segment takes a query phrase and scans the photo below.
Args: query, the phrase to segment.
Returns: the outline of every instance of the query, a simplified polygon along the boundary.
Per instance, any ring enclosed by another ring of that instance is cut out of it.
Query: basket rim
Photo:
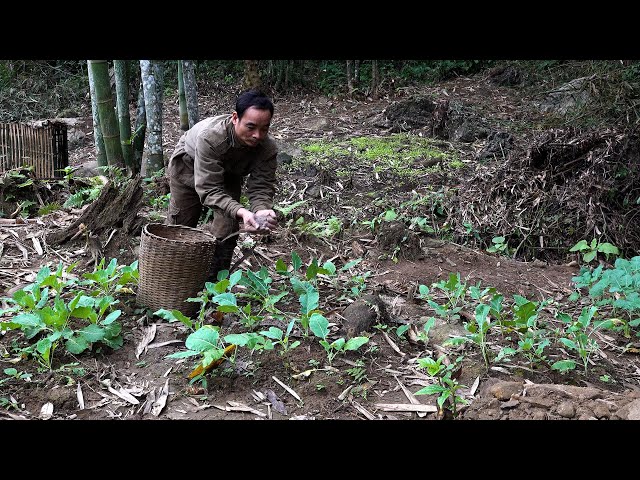
[[[211,242],[216,243],[218,238],[210,233],[197,228],[190,227],[182,225],[169,225],[161,223],[149,223],[144,225],[142,230],[145,235],[149,237],[167,242],[173,242],[181,244],[193,243],[177,239],[171,239],[164,237],[159,236],[153,233],[149,232],[148,227],[154,227],[156,226],[164,228],[177,229],[181,229],[187,231],[197,232],[197,233],[209,238]],[[204,242],[208,241],[208,239],[201,240]]]

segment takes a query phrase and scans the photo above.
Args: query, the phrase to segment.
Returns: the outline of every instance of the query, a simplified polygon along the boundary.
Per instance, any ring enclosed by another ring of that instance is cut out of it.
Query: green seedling
[[[495,253],[509,255],[509,249],[508,245],[504,236],[497,236],[492,239],[492,245],[487,248],[487,252],[491,253]]]
[[[345,338],[340,338],[330,343],[327,339],[329,332],[329,322],[325,317],[317,313],[315,313],[310,316],[309,326],[314,335],[321,339],[319,343],[326,351],[329,365],[331,365],[334,358],[339,354],[343,354],[349,351],[355,351],[368,342],[369,338],[365,336],[354,337],[345,342]]]
[[[414,395],[429,395],[438,394],[437,403],[441,411],[445,408],[444,403],[449,399],[449,403],[447,407],[455,418],[458,413],[458,409],[459,405],[468,403],[464,398],[457,394],[457,390],[466,386],[458,383],[457,379],[452,378],[453,371],[454,373],[462,361],[463,357],[457,357],[454,363],[447,365],[444,363],[445,357],[444,355],[435,360],[430,357],[418,359],[418,367],[426,370],[427,375],[437,380],[438,384],[429,385],[417,391]]]
[[[300,341],[295,341],[289,344],[289,338],[295,323],[295,318],[289,322],[285,333],[279,328],[271,326],[268,331],[261,331],[260,334],[272,340],[275,347],[276,346],[280,345],[280,355],[285,356],[289,351],[294,349],[300,345]]]
[[[612,328],[614,324],[610,319],[593,323],[593,327],[590,326],[597,311],[597,307],[592,306],[583,308],[580,315],[577,320],[573,320],[570,315],[560,312],[557,314],[557,318],[566,324],[565,331],[565,336],[560,338],[559,341],[570,350],[575,352],[582,362],[586,376],[588,373],[588,368],[589,360],[592,354],[599,350],[599,344],[592,336],[594,332],[601,328],[608,329]],[[572,360],[561,360],[553,364],[551,368],[564,372],[575,368],[576,362]]]
[[[470,333],[463,337],[455,337],[443,342],[443,346],[453,345],[457,345],[469,340],[480,347],[482,356],[486,366],[488,367],[489,362],[486,339],[488,331],[490,327],[490,321],[489,316],[490,306],[482,303],[477,305],[474,318],[476,323],[468,322],[464,322],[464,328]]]
[[[596,258],[599,253],[604,253],[607,260],[609,259],[609,256],[616,256],[620,253],[618,248],[612,244],[607,242],[600,243],[595,237],[589,244],[586,240],[581,240],[576,244],[570,248],[569,252],[579,252],[582,256],[583,261],[588,264]]]

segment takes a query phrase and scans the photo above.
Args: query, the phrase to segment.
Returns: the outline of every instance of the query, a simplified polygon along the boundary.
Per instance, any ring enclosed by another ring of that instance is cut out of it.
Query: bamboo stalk
[[[2,161],[0,164],[3,171],[7,170],[7,160],[6,145],[5,124],[0,122],[0,155],[2,155]]]

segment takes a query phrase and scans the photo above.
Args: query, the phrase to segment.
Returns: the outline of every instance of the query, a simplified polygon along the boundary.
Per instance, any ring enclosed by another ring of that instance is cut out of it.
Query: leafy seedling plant
[[[314,335],[320,339],[319,343],[325,350],[329,366],[338,354],[343,354],[349,351],[355,351],[368,342],[369,338],[365,336],[352,337],[347,341],[342,337],[330,343],[327,338],[329,334],[329,322],[325,317],[317,313],[313,313],[310,318],[310,328]]]
[[[450,410],[454,418],[458,415],[459,405],[468,403],[464,398],[458,395],[457,391],[466,386],[458,383],[457,379],[452,378],[452,374],[457,371],[459,366],[463,359],[462,356],[457,357],[455,361],[447,365],[444,361],[446,357],[443,355],[436,360],[430,357],[420,358],[417,360],[419,368],[425,369],[427,375],[437,380],[438,384],[429,385],[417,391],[414,395],[429,395],[438,394],[437,403],[441,412],[443,411],[445,402],[450,400],[446,408]]]
[[[96,282],[92,278],[83,283],[74,278],[68,278],[73,265],[64,270],[62,263],[59,263],[57,270],[53,273],[48,266],[43,266],[36,275],[35,282],[14,293],[13,298],[5,298],[6,302],[12,306],[5,310],[0,310],[0,315],[7,313],[18,313],[6,321],[0,320],[0,331],[21,329],[26,340],[34,342],[21,349],[21,356],[32,356],[44,368],[51,371],[54,351],[62,343],[67,351],[73,354],[79,354],[90,348],[95,343],[99,342],[115,349],[122,347],[121,325],[116,321],[121,314],[121,310],[112,310],[113,306],[119,302],[110,295],[102,296],[104,291],[101,285],[93,291],[78,290],[79,282],[84,286],[95,286]]]
[[[599,343],[591,336],[599,329],[609,329],[613,327],[614,323],[611,319],[593,322],[593,327],[591,327],[592,321],[597,311],[597,307],[593,306],[583,308],[579,317],[574,321],[570,315],[560,312],[557,314],[557,318],[566,324],[565,331],[565,335],[558,340],[570,350],[575,352],[582,362],[586,376],[588,372],[588,366],[591,355],[599,350]],[[563,360],[555,362],[552,366],[552,369],[556,369],[563,373],[576,367],[576,362],[573,360]]]
[[[607,260],[609,259],[609,256],[616,256],[620,253],[618,248],[611,243],[605,242],[600,243],[595,237],[590,243],[583,239],[569,249],[570,252],[579,252],[582,256],[582,260],[587,264],[594,260],[597,257],[598,253],[604,253]]]

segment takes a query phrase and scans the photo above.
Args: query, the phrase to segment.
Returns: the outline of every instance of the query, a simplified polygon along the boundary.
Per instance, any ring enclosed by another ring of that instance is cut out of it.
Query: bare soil
[[[588,375],[579,368],[563,375],[545,366],[518,361],[485,364],[477,346],[443,347],[442,343],[450,337],[467,333],[462,326],[473,312],[463,310],[461,319],[449,322],[439,319],[426,342],[395,335],[398,327],[412,324],[418,331],[433,311],[418,295],[420,285],[429,286],[456,273],[469,285],[491,286],[507,297],[520,295],[534,301],[553,300],[562,304],[574,290],[572,278],[579,273],[578,257],[555,263],[538,260],[526,262],[407,230],[375,232],[345,229],[338,237],[324,239],[298,234],[281,219],[281,228],[267,237],[253,237],[254,251],[237,249],[234,261],[249,252],[238,268],[255,272],[264,265],[272,273],[277,259],[290,263],[293,250],[306,262],[313,258],[341,266],[360,257],[362,261],[345,275],[369,274],[365,294],[384,308],[371,318],[355,308],[363,301],[343,298],[325,285],[320,306],[331,323],[331,339],[346,335],[346,325],[365,326],[369,342],[358,351],[336,356],[332,363],[316,338],[295,329],[291,338],[302,343],[282,356],[279,351],[250,352],[240,347],[233,361],[226,361],[206,375],[206,384],[188,381],[196,361],[169,359],[165,356],[184,349],[187,327],[147,315],[135,303],[135,292],[121,298],[124,345],[118,349],[103,347],[75,356],[59,349],[52,371],[39,371],[33,360],[14,358],[11,344],[22,341],[22,334],[14,330],[0,337],[0,366],[32,373],[30,380],[11,378],[0,385],[0,397],[12,402],[0,409],[0,418],[11,419],[260,420],[264,419],[351,420],[380,419],[409,420],[464,419],[617,419],[640,418],[639,368],[633,342],[616,333],[599,334],[599,349],[593,356]],[[389,134],[371,121],[392,104],[415,93],[459,99],[471,104],[484,118],[507,122],[532,118],[530,106],[535,102],[519,89],[497,86],[481,76],[457,79],[419,92],[404,91],[401,97],[357,100],[343,100],[309,96],[274,98],[277,110],[272,129],[273,136],[291,148],[301,139]],[[56,246],[44,244],[40,253],[31,238],[41,239],[73,223],[83,211],[67,209],[21,224],[2,224],[3,253],[0,262],[0,281],[6,297],[33,280],[41,265],[78,262],[81,270],[90,271],[98,260],[87,235]],[[329,195],[339,181],[327,170],[305,170],[301,167],[280,169],[278,201],[306,198],[316,218],[327,218],[345,205],[362,210],[362,221],[373,198],[391,188],[396,193],[452,180],[440,171],[408,187],[403,179],[372,180],[373,172],[356,172],[352,187],[341,190],[339,202]],[[463,386],[457,393],[466,400],[454,416],[450,409],[437,407],[436,395],[411,395],[434,381],[418,364],[418,358],[443,356],[450,362],[459,355],[465,356],[455,378]],[[118,258],[119,264],[130,263],[138,256],[139,236],[120,238],[104,248],[109,232],[100,237],[104,255]],[[167,101],[163,139],[168,155],[179,136],[177,104]],[[77,141],[70,153],[72,163],[78,166],[94,159],[89,121],[85,123],[85,140]],[[201,117],[229,110],[232,95],[202,97]],[[469,143],[449,141],[465,163],[472,164],[485,139]],[[497,334],[490,337],[487,347],[494,353],[514,342]],[[220,321],[224,334],[243,330],[238,320],[228,315]],[[321,191],[318,196],[305,195],[314,185]],[[388,255],[395,245],[400,247],[396,259]],[[556,348],[549,357],[562,358],[563,353]],[[153,340],[138,351],[144,336]],[[49,403],[54,408],[49,415],[41,410]],[[147,216],[153,209],[147,205],[139,214]],[[414,404],[428,407],[417,413]],[[206,321],[220,324],[212,314]],[[83,368],[83,374],[73,373],[73,368]],[[279,324],[266,322],[261,327]]]

